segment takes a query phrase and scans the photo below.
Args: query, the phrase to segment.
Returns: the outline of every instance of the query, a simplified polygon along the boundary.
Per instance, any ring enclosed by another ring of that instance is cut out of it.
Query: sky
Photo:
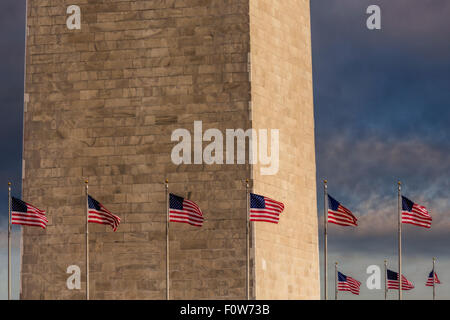
[[[436,270],[443,284],[437,288],[437,299],[450,299],[450,274],[445,274],[450,268],[450,210],[448,192],[450,184],[450,131],[448,124],[450,117],[450,2],[446,0],[311,0],[311,15],[317,167],[320,257],[323,258],[323,192],[320,180],[329,180],[329,193],[359,217],[359,226],[355,228],[330,225],[328,241],[329,263],[329,298],[334,298],[334,262],[338,260],[340,271],[362,282],[361,296],[357,297],[347,293],[340,294],[339,299],[384,299],[383,290],[367,290],[367,266],[377,265],[382,269],[384,259],[388,259],[389,268],[397,272],[397,180],[403,181],[404,195],[428,208],[433,218],[433,227],[429,230],[408,225],[403,227],[403,274],[416,285],[414,290],[404,293],[404,299],[431,299],[431,289],[424,286],[428,274],[431,270],[433,256],[437,258]],[[20,196],[21,178],[25,11],[25,0],[1,0],[0,6],[0,147],[3,152],[0,161],[0,185],[4,186],[4,201],[0,201],[0,298],[6,299],[7,209],[7,181],[13,182],[13,195]],[[13,296],[18,299],[20,248],[19,228],[13,227]],[[367,6],[375,4],[381,7],[381,30],[367,30]],[[390,292],[388,298],[396,300],[397,292]]]
[[[7,299],[7,248],[8,182],[12,181],[12,195],[17,197],[21,195],[22,139],[23,121],[24,71],[25,27],[25,0],[0,0],[0,149],[2,153],[0,160],[0,191],[3,185],[3,189],[0,206],[0,299]],[[12,249],[12,280],[13,298],[19,298],[20,226],[13,226]]]
[[[388,268],[398,272],[397,201],[397,181],[403,181],[403,195],[428,208],[433,218],[433,225],[430,230],[409,225],[403,226],[403,274],[415,284],[416,289],[404,293],[404,299],[431,299],[432,290],[423,286],[432,267],[432,258],[437,257],[436,270],[443,284],[437,288],[437,298],[450,299],[450,275],[444,271],[450,269],[450,251],[447,245],[450,239],[450,201],[448,196],[450,167],[450,130],[448,124],[450,117],[450,2],[445,0],[401,0],[391,1],[341,0],[337,1],[313,0],[311,4],[311,14],[317,168],[320,250],[323,259],[323,180],[327,178],[329,193],[359,218],[359,226],[355,228],[330,225],[328,241],[329,263],[329,298],[334,298],[334,262],[338,261],[341,272],[362,282],[360,299],[384,299],[384,290],[367,290],[367,266],[378,265],[382,270],[384,258],[388,260]],[[376,4],[381,8],[381,30],[369,30],[366,26],[368,6]],[[339,299],[355,299],[351,294],[340,294]],[[388,298],[395,299],[399,292],[391,292]]]

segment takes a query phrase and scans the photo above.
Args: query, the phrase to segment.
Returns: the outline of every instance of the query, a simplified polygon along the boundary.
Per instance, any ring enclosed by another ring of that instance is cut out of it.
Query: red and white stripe
[[[121,221],[119,217],[113,214],[109,211],[102,205],[100,203],[101,210],[97,210],[95,209],[89,208],[88,215],[88,222],[91,223],[95,223],[100,224],[109,225],[114,229],[112,230],[116,231]]]
[[[407,280],[405,276],[402,275],[402,290],[410,290],[414,289],[414,285],[408,280]],[[388,289],[399,290],[399,286],[398,275],[397,276],[397,280],[388,280],[387,283]]]
[[[358,226],[357,222],[357,218],[353,215],[351,211],[341,205],[340,204],[337,211],[336,211],[329,209],[328,212],[328,222],[342,226]]]
[[[280,219],[280,215],[284,209],[284,204],[275,200],[265,197],[264,196],[265,207],[264,209],[258,208],[250,208],[250,214],[249,221],[259,221],[273,223],[278,224]]]
[[[46,211],[37,208],[32,205],[25,203],[27,207],[27,213],[20,212],[14,211],[11,212],[11,224],[31,226],[36,226],[41,227],[45,229],[48,223],[48,220],[45,215]]]
[[[169,211],[169,221],[172,222],[185,223],[189,224],[193,226],[202,227],[204,220],[203,214],[201,210],[197,204],[193,201],[184,199],[183,202],[183,210],[176,209],[170,208]]]
[[[347,277],[347,281],[339,281],[338,284],[338,291],[347,291],[352,293],[356,295],[359,295],[360,291],[361,282],[358,281],[348,276]]]
[[[429,277],[426,283],[426,286],[433,287],[435,283],[436,284],[441,284],[440,280],[439,280],[437,275],[435,271],[434,274],[434,280],[433,277]]]
[[[414,204],[412,208],[412,212],[406,211],[407,210],[402,210],[402,223],[408,224],[412,224],[413,225],[427,228],[431,228],[432,217],[429,214],[428,210],[423,206],[416,204]]]

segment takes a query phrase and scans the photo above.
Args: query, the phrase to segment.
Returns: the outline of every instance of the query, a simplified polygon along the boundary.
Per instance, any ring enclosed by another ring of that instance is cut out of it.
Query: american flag
[[[435,282],[437,284],[441,284],[441,283],[438,277],[436,272],[432,271],[431,271],[428,277],[428,279],[426,283],[426,287],[427,286],[433,287]],[[433,275],[434,273],[434,277]]]
[[[387,285],[388,289],[400,290],[399,289],[399,277],[397,272],[394,272],[390,270],[387,270]],[[402,273],[402,290],[410,290],[414,289],[414,285],[409,281],[406,278]]]
[[[413,202],[406,197],[402,196],[402,223],[428,228],[431,228],[432,219],[427,210],[426,207],[417,204]]]
[[[46,228],[48,221],[45,215],[45,211],[41,210],[34,206],[16,198],[12,197],[11,200],[11,224],[42,227],[44,229]]]
[[[284,204],[280,202],[274,200],[267,197],[250,193],[250,221],[260,221],[273,223],[278,224],[280,218],[280,214],[284,211]]]
[[[346,276],[340,272],[338,272],[338,291],[348,291],[352,293],[352,294],[359,295],[361,282],[358,281],[348,276]]]
[[[172,222],[186,223],[198,227],[202,227],[204,220],[203,214],[201,210],[197,204],[191,200],[187,200],[179,196],[173,195],[175,194],[170,194],[169,205],[169,221]]]
[[[357,219],[352,213],[352,212],[343,206],[336,200],[332,197],[328,195],[328,222],[336,224],[342,226],[357,226]]]
[[[100,203],[92,197],[88,195],[88,223],[95,223],[109,225],[116,231],[121,221],[119,217],[113,214],[108,210]]]

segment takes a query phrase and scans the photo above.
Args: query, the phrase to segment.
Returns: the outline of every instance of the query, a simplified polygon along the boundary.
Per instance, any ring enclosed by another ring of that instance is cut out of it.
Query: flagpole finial
[[[167,179],[165,179],[165,183],[168,184],[169,182],[169,180]]]
[[[400,181],[398,181],[398,185],[401,186],[402,184],[402,182]]]
[[[328,182],[329,181],[325,179],[324,181],[323,179],[324,184],[327,184]]]
[[[89,182],[87,178],[85,181],[85,184],[89,184],[87,183]]]
[[[246,179],[246,183],[248,184],[249,183],[249,179]]]
[[[8,182],[8,186],[11,186],[11,182]]]

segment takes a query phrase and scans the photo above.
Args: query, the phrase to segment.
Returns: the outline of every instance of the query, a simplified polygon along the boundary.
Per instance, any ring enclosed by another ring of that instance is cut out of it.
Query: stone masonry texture
[[[253,167],[254,187],[255,193],[266,195],[284,203],[286,208],[277,226],[264,223],[255,224],[255,242],[256,298],[261,299],[320,299],[320,289],[317,224],[316,181],[313,100],[311,57],[310,14],[309,1],[291,0],[274,1],[270,0],[250,0],[250,20],[252,81],[251,85],[252,105],[252,121],[254,129],[275,128],[280,129],[280,169],[276,176],[261,176],[259,164]]]
[[[286,209],[279,224],[256,224],[252,230],[251,271],[252,299],[319,299],[319,281],[317,223],[309,4],[305,0],[27,0],[27,29],[23,167],[23,199],[47,211],[49,222],[47,229],[23,227],[22,236],[21,279],[21,299],[84,299],[86,282],[85,265],[85,211],[84,180],[89,179],[89,193],[123,220],[115,233],[109,226],[90,224],[90,299],[165,299],[166,287],[166,206],[164,180],[168,178],[170,192],[189,198],[200,206],[207,219],[202,228],[172,223],[170,227],[170,299],[246,299],[246,196],[245,179],[249,178],[253,191],[284,202]],[[226,129],[273,128],[280,129],[280,171],[274,176],[260,176],[259,164],[222,165],[192,164],[174,165],[171,160],[172,148],[178,143],[170,141],[172,132],[180,127],[193,133],[194,121],[203,121],[203,131],[214,127],[225,133]],[[71,264],[81,267],[81,290],[69,290],[66,285],[67,269]],[[77,4],[81,9],[81,30],[68,30],[66,8]]]

